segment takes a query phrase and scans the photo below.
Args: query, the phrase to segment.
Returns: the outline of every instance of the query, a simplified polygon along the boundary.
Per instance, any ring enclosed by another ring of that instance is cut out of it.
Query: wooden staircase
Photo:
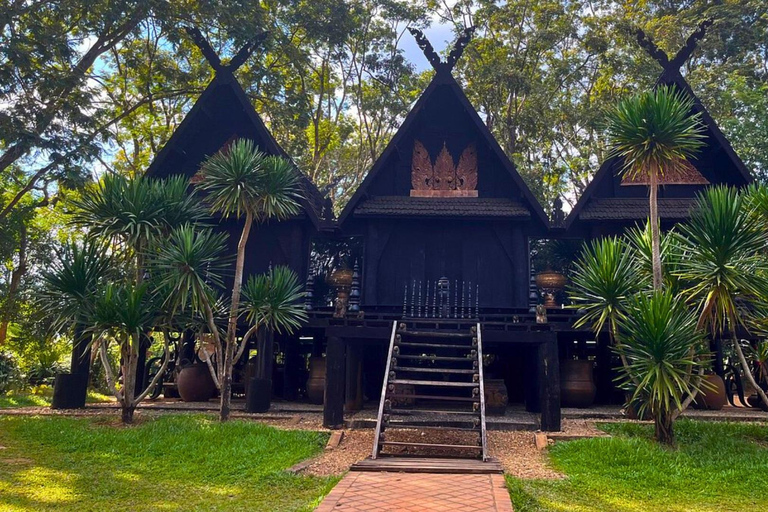
[[[482,358],[482,332],[479,322],[464,332],[454,329],[419,330],[404,320],[393,322],[389,350],[377,419],[373,450],[371,459],[386,457],[443,457],[488,460],[486,434]]]

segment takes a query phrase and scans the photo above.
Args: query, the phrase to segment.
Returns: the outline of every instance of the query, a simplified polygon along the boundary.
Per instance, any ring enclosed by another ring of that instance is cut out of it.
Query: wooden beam
[[[332,429],[342,428],[344,421],[343,414],[344,410],[345,380],[345,344],[342,338],[333,336],[327,338],[326,357],[326,365],[325,396],[323,414],[323,423],[324,427]]]
[[[560,388],[560,379],[558,346],[556,337],[552,336],[550,340],[539,345],[538,350],[539,371],[538,376],[541,410],[541,431],[559,431],[561,427]]]

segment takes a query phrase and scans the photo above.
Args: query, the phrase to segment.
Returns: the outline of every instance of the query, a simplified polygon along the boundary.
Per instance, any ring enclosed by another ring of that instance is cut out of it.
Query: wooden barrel
[[[594,402],[596,391],[596,387],[593,376],[593,363],[588,360],[566,360],[561,362],[560,368],[561,372],[561,404],[565,407],[586,408],[591,406]]]
[[[311,357],[309,365],[309,375],[306,386],[308,398],[311,403],[318,404],[324,404],[324,397],[326,374],[326,359],[323,357]]]

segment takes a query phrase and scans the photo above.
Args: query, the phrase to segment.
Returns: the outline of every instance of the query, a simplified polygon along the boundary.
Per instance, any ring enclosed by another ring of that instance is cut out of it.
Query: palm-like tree
[[[221,385],[221,404],[220,417],[223,422],[229,418],[232,380],[232,370],[235,360],[237,326],[240,315],[240,303],[246,247],[252,224],[270,220],[282,220],[298,213],[301,194],[298,174],[290,162],[280,157],[268,156],[260,152],[250,140],[240,139],[235,141],[227,148],[215,154],[204,162],[198,174],[198,187],[206,193],[206,199],[213,212],[228,217],[245,218],[237,248],[234,280],[230,299],[230,309],[224,343],[224,373]]]
[[[144,274],[144,260],[149,244],[182,223],[203,221],[205,212],[198,199],[188,192],[188,180],[182,177],[172,177],[162,180],[139,177],[131,178],[115,174],[108,174],[95,186],[85,189],[80,197],[71,202],[72,209],[71,222],[75,225],[86,229],[90,238],[103,240],[113,244],[113,250],[133,266],[135,283],[141,282]]]
[[[201,221],[206,211],[188,191],[188,181],[182,178],[159,180],[108,175],[99,183],[85,190],[80,198],[72,202],[72,223],[86,229],[88,242],[81,251],[74,248],[62,256],[58,265],[45,277],[46,291],[42,297],[50,305],[49,314],[58,318],[75,318],[91,335],[93,343],[98,343],[104,359],[107,344],[116,342],[121,352],[122,387],[117,387],[107,360],[103,362],[111,380],[110,386],[123,407],[123,420],[130,423],[135,408],[164,371],[163,367],[149,389],[135,389],[139,356],[148,347],[149,331],[160,328],[164,334],[165,365],[168,361],[169,328],[173,326],[174,309],[167,309],[169,287],[150,287],[143,283],[146,270],[145,259],[157,250],[155,243],[180,223]],[[111,282],[93,277],[101,274],[110,271]],[[106,254],[111,256],[106,263]]]
[[[660,289],[662,285],[659,222],[657,198],[659,180],[665,173],[681,170],[687,165],[687,159],[694,156],[703,145],[704,129],[699,113],[691,114],[693,99],[684,92],[667,86],[662,86],[648,92],[644,92],[623,100],[608,115],[608,133],[611,143],[611,155],[623,159],[623,173],[631,179],[639,177],[648,179],[650,196],[649,206],[652,249],[653,289]]]
[[[745,375],[766,404],[768,400],[765,393],[756,383],[737,337],[738,329],[750,330],[754,311],[761,308],[768,297],[768,277],[766,273],[768,262],[764,253],[768,239],[759,215],[755,215],[754,202],[763,193],[759,192],[754,196],[746,196],[734,189],[726,187],[713,187],[705,191],[698,199],[690,221],[679,228],[687,257],[682,260],[676,274],[687,283],[685,294],[697,310],[699,327],[708,329],[716,337],[730,332],[733,348],[738,357]]]
[[[248,338],[257,332],[259,328],[264,327],[269,331],[291,333],[300,327],[307,319],[307,314],[301,302],[304,295],[297,275],[289,268],[285,266],[278,266],[270,269],[266,274],[254,275],[248,279],[243,288],[243,308],[250,326],[242,341],[235,360],[240,358],[247,344]],[[271,351],[264,340],[258,351],[271,359]]]
[[[608,237],[592,241],[586,245],[575,265],[572,273],[569,294],[575,306],[583,313],[574,324],[577,328],[589,325],[597,336],[607,324],[612,346],[616,344],[617,322],[625,316],[625,305],[628,299],[643,288],[634,253],[624,240],[616,237]]]
[[[87,240],[82,244],[71,242],[67,243],[54,261],[53,266],[42,273],[43,287],[36,302],[52,321],[52,327],[57,330],[71,330],[73,334],[73,350],[71,362],[71,373],[79,373],[82,368],[87,368],[90,349],[88,334],[85,329],[94,296],[106,280],[115,275],[111,260],[103,243]]]
[[[654,419],[656,440],[663,444],[675,445],[673,425],[676,412],[683,409],[683,397],[693,395],[700,388],[700,376],[694,371],[701,366],[704,353],[704,334],[697,328],[695,315],[669,291],[655,291],[650,294],[637,294],[627,302],[627,314],[618,320],[620,341],[618,351],[626,358],[627,364],[622,370],[623,378],[635,389],[633,399],[642,398],[642,407],[648,407]]]

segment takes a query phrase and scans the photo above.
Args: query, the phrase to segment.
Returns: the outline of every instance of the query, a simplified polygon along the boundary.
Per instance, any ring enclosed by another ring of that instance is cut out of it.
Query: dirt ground
[[[490,455],[501,462],[507,474],[526,479],[556,479],[563,476],[549,466],[545,451],[538,450],[535,445],[534,432],[528,431],[487,431]],[[369,456],[372,448],[374,433],[373,429],[346,430],[338,447],[326,450],[303,469],[301,473],[322,476],[338,474],[347,470],[350,465]],[[594,422],[586,420],[564,420],[562,434],[572,436],[601,436],[605,434],[594,426]],[[411,435],[420,436],[421,432],[415,431]]]

